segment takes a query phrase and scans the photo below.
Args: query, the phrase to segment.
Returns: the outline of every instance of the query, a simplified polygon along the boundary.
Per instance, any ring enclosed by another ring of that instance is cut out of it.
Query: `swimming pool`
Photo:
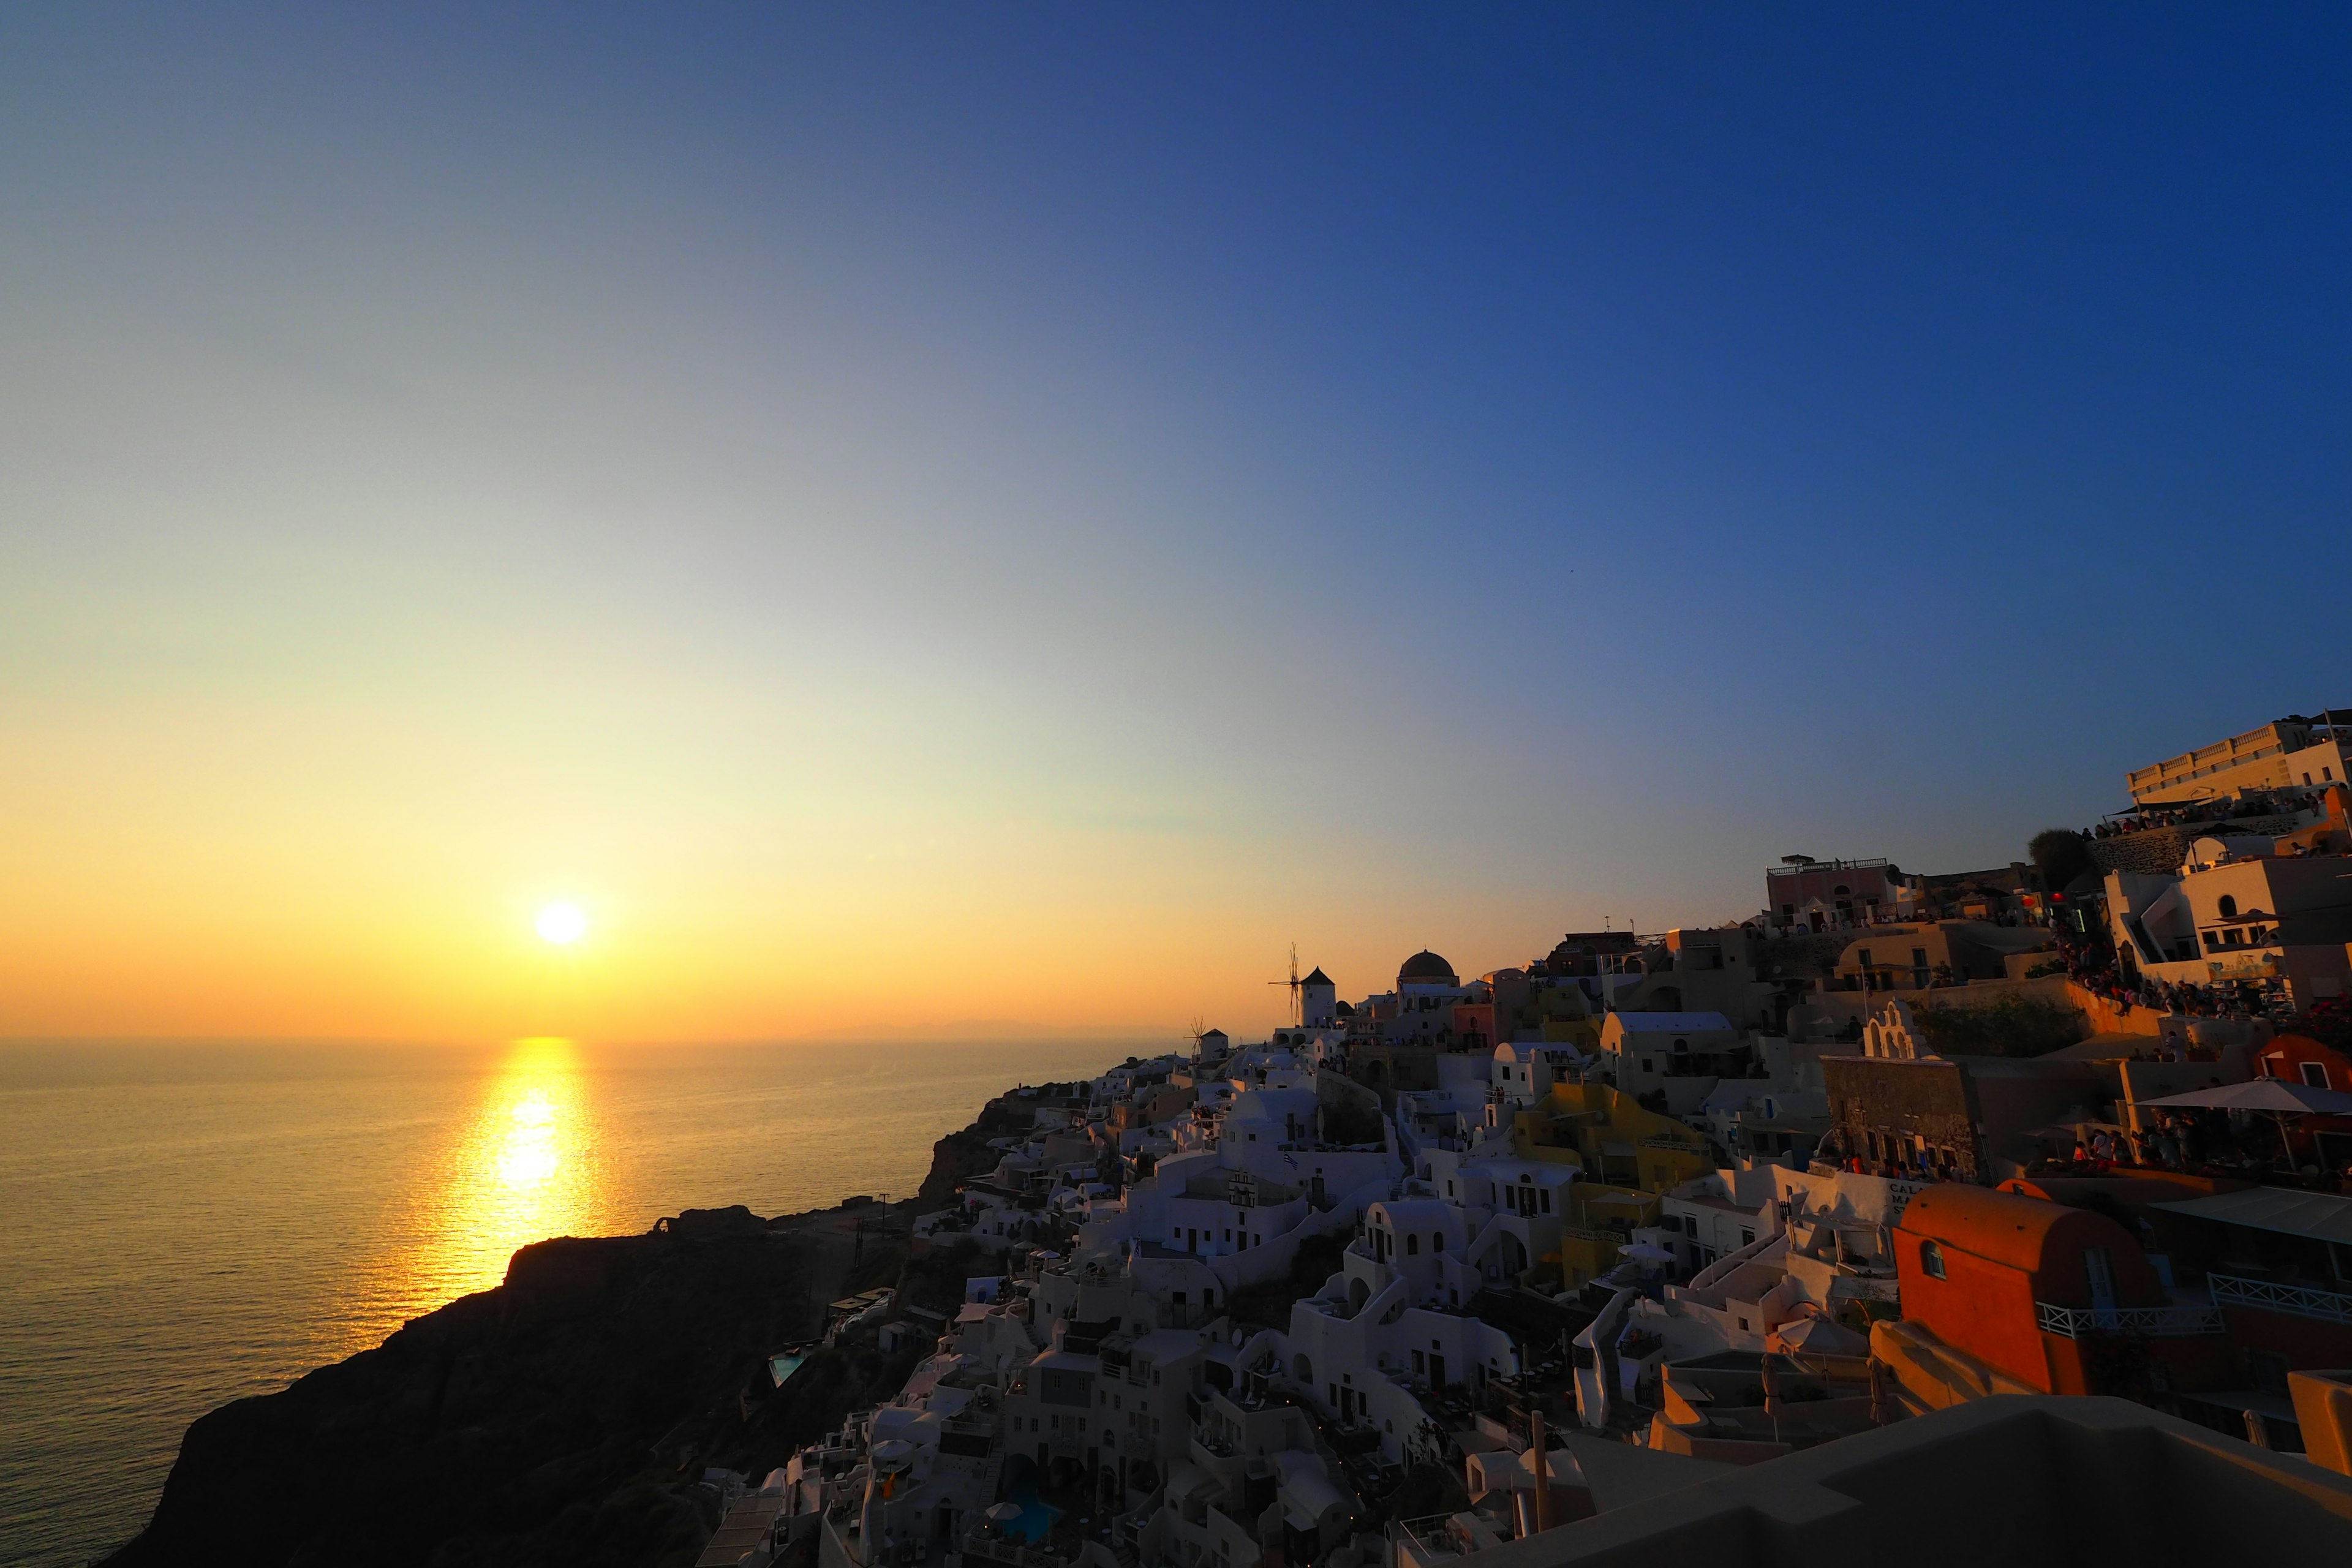
[[[1013,1478],[1006,1487],[1007,1500],[1020,1507],[1022,1514],[1003,1525],[1007,1531],[1019,1534],[1033,1543],[1044,1539],[1064,1510],[1045,1504],[1038,1498],[1033,1478],[1024,1473]]]

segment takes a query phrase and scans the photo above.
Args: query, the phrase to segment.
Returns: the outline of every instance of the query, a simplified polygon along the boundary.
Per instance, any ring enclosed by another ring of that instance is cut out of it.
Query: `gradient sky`
[[[2033,830],[2120,806],[2123,770],[2291,711],[2352,702],[2343,586],[2352,494],[2352,15],[2342,8],[1688,8],[1646,5],[1506,8],[1003,6],[713,9],[15,6],[0,16],[0,1034],[678,1037],[1266,1025],[1289,942],[1360,995],[1424,942],[1472,971],[1520,960],[1605,917],[1654,929],[1753,913],[1778,855],[1886,855],[1923,871],[2006,863]],[[597,930],[560,955],[531,936],[534,909],[577,899]]]

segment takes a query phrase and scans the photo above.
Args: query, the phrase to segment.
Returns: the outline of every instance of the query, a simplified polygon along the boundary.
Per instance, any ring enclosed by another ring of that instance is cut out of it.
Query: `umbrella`
[[[2315,1088],[2276,1079],[2263,1078],[2229,1085],[2218,1086],[2138,1103],[2141,1108],[2169,1107],[2240,1110],[2284,1114],[2327,1113],[2352,1114],[2352,1093]]]
[[[2272,1113],[2278,1122],[2283,1154],[2293,1163],[2285,1120],[2288,1115],[2352,1113],[2352,1093],[2326,1089],[2267,1077],[2234,1084],[2214,1087],[2140,1103],[2144,1107],[2169,1107],[2238,1110]]]
[[[1648,1242],[1636,1242],[1618,1248],[1619,1257],[1643,1263],[1671,1263],[1678,1261],[1676,1255],[1668,1249]]]

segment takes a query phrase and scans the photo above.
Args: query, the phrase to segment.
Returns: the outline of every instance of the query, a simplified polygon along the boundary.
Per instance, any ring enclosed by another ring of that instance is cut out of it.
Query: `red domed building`
[[[2088,1210],[1962,1184],[1930,1185],[1909,1203],[1894,1237],[1904,1320],[1950,1347],[2042,1392],[2064,1394],[2157,1394],[2227,1381],[2231,1356],[2220,1313],[2208,1306],[2176,1304],[2136,1238],[2116,1221]]]

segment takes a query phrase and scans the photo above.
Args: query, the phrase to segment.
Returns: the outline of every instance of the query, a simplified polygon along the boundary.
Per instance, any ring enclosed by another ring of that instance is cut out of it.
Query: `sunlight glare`
[[[503,1061],[486,1074],[471,1121],[445,1151],[419,1226],[423,1245],[407,1258],[398,1289],[409,1316],[501,1281],[514,1249],[551,1236],[601,1234],[616,1225],[602,1179],[588,1074],[572,1040],[540,1038],[513,1041]]]
[[[557,945],[568,946],[579,941],[587,932],[589,921],[585,913],[578,905],[566,901],[560,901],[544,906],[537,915],[535,924],[537,933],[545,941]]]

